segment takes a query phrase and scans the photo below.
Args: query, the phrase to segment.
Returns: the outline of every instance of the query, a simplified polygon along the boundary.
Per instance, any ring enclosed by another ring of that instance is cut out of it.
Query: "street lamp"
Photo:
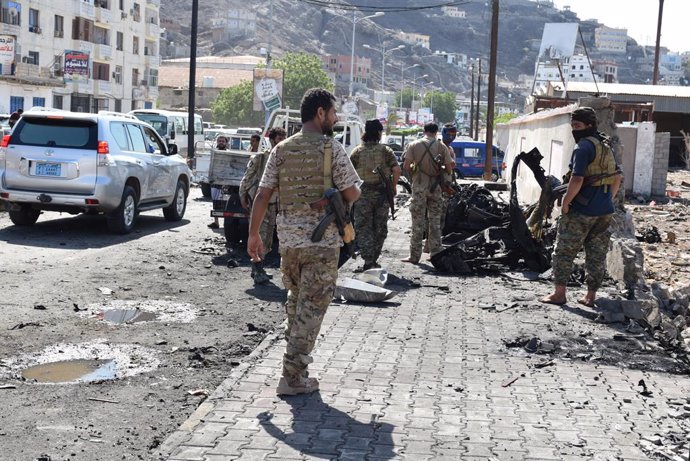
[[[403,104],[402,101],[404,86],[404,81],[403,77],[404,73],[404,62],[401,62],[401,80],[400,101],[400,107],[401,109]],[[419,64],[415,64],[411,66],[408,68],[411,69],[421,66]]]
[[[401,49],[405,47],[405,45],[400,45],[392,49],[386,50],[385,45],[381,48],[373,47],[367,44],[362,45],[364,48],[379,52],[381,53],[382,64],[381,83],[381,92],[384,93],[384,86],[385,64],[385,57],[389,54],[393,52]]]
[[[365,16],[360,18],[356,18],[356,12],[354,9],[351,21],[352,21],[352,39],[351,58],[349,92],[349,96],[351,99],[353,92],[354,68],[355,37],[356,29],[356,23],[363,20],[382,16],[386,13],[382,12],[377,12],[371,15]],[[335,15],[343,18],[350,19],[345,16]]]
[[[411,109],[414,109],[415,91],[415,85],[417,80],[423,79],[428,77],[428,74],[424,74],[423,76],[417,77],[413,77],[412,82],[412,96]]]
[[[430,82],[424,83],[420,86],[422,86],[422,92],[424,95],[423,97],[424,99],[427,93],[427,91],[425,89],[425,87],[430,86],[435,82],[432,81]],[[430,111],[433,116],[433,88],[431,91],[431,98]]]

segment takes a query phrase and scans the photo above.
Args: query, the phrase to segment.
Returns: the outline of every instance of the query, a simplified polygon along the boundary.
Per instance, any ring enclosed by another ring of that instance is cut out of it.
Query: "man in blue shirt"
[[[561,305],[566,303],[566,286],[571,274],[575,257],[584,245],[587,294],[577,302],[592,307],[596,298],[596,293],[602,282],[605,274],[605,265],[611,234],[609,227],[614,211],[613,199],[616,195],[622,180],[621,174],[613,156],[608,137],[597,131],[596,111],[588,107],[580,107],[573,112],[571,118],[572,133],[577,144],[571,158],[569,176],[568,189],[562,201],[562,214],[558,226],[557,239],[552,260],[555,288],[553,293],[540,300],[545,303]]]

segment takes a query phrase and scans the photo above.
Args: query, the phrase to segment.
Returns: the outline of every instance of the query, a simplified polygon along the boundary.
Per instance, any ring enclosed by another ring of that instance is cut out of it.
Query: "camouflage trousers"
[[[263,243],[265,251],[262,257],[271,252],[274,236],[276,223],[277,209],[277,203],[269,203],[265,216],[261,224],[259,233]]]
[[[388,220],[389,206],[384,193],[378,190],[367,189],[363,188],[361,196],[354,206],[354,218],[356,241],[365,264],[375,263],[380,256],[382,248],[388,232],[387,224]]]
[[[586,275],[585,282],[589,290],[595,291],[600,287],[606,272],[606,257],[609,247],[611,232],[609,228],[613,215],[595,216],[588,216],[577,213],[571,210],[568,214],[561,216],[558,226],[557,237],[552,263],[555,285],[566,285],[572,272],[574,260],[578,253],[584,246],[585,254],[585,267]]]
[[[287,345],[283,360],[283,376],[289,380],[304,375],[308,366],[313,360],[310,356],[318,336],[324,316],[333,297],[338,271],[339,248],[317,247],[308,247],[304,248],[281,248],[281,267],[283,283],[288,292],[286,305],[287,323],[285,334]]]
[[[438,252],[442,249],[441,240],[441,215],[443,207],[442,195],[441,190],[437,188],[433,193],[426,189],[413,189],[411,201],[410,210],[412,221],[412,225],[410,243],[410,258],[417,261],[421,258],[422,250],[422,241],[424,237],[425,228],[428,229],[427,233],[427,237],[429,252],[432,255]]]

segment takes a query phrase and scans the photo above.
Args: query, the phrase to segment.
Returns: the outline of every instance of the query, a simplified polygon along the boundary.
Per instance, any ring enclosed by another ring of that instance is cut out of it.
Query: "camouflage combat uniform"
[[[373,267],[379,257],[388,231],[387,222],[390,207],[388,203],[385,187],[379,174],[374,172],[375,168],[380,167],[384,175],[390,176],[394,167],[398,166],[395,155],[389,147],[375,142],[363,144],[355,148],[349,157],[363,182],[361,186],[361,196],[354,206],[354,219],[356,239],[365,267]]]
[[[572,272],[573,262],[578,253],[584,246],[585,254],[585,282],[589,291],[597,291],[601,284],[606,273],[606,259],[611,233],[609,227],[612,220],[614,209],[610,186],[616,179],[612,176],[583,187],[571,205],[569,212],[561,217],[558,225],[557,238],[552,263],[555,285],[566,285]],[[586,137],[579,141],[571,159],[570,173],[586,178],[603,173],[610,174],[618,169],[611,151],[598,137]]]
[[[409,143],[404,157],[414,165],[412,185],[412,195],[410,209],[412,224],[410,243],[410,259],[417,263],[421,257],[422,251],[422,243],[426,222],[428,217],[428,242],[430,255],[433,255],[442,249],[441,240],[441,215],[443,207],[441,186],[437,186],[431,191],[432,186],[440,171],[440,165],[452,163],[452,159],[446,146],[435,138],[428,137]]]
[[[252,203],[257,192],[260,180],[265,169],[270,150],[264,150],[263,152],[252,155],[248,163],[245,174],[240,183],[239,190],[240,197],[249,197]],[[265,215],[260,228],[260,234],[265,250],[265,255],[271,252],[274,236],[274,230],[276,225],[277,207],[278,195],[274,193],[271,198]]]
[[[284,286],[288,290],[286,310],[288,320],[285,334],[287,345],[283,363],[283,376],[289,381],[303,376],[312,360],[310,356],[319,333],[322,321],[334,293],[338,270],[337,266],[340,246],[342,242],[334,223],[328,227],[321,241],[315,243],[309,238],[322,217],[323,212],[312,210],[309,205],[322,197],[325,188],[334,186],[342,191],[359,183],[358,176],[341,144],[321,134],[299,132],[276,146],[269,158],[260,186],[279,190],[278,235],[280,240],[281,268]],[[332,150],[332,166],[330,175],[324,175],[324,155]]]

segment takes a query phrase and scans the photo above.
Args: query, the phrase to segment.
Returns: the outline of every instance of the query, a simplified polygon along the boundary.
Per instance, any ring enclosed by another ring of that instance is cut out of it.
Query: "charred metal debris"
[[[566,190],[555,176],[547,176],[540,164],[543,157],[536,147],[527,153],[523,152],[516,156],[511,169],[510,199],[508,204],[497,200],[489,190],[476,184],[462,185],[452,185],[456,192],[449,200],[443,232],[444,250],[432,256],[431,263],[440,272],[459,274],[469,274],[482,271],[502,270],[506,268],[514,269],[522,267],[541,273],[551,268],[551,255],[555,239],[556,226],[548,222],[555,202]],[[535,179],[542,189],[539,201],[523,209],[518,202],[516,182],[517,169],[521,161],[533,172]]]

